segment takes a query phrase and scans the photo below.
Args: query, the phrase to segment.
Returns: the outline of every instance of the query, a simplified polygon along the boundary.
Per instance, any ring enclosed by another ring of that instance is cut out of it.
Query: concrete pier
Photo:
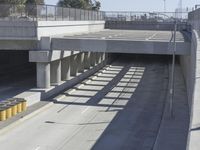
[[[96,55],[95,52],[91,52],[91,66],[95,66],[96,61],[95,63],[96,56],[95,58]]]
[[[78,73],[79,71],[80,73],[84,72],[84,53],[82,53],[84,52],[80,53],[77,55],[77,59],[78,65],[77,63],[78,67],[77,65],[78,69]]]
[[[55,60],[57,61],[54,61],[50,63],[51,65],[50,64],[50,69],[51,77],[50,75],[51,84],[56,85],[58,85],[61,81],[61,61],[59,60]]]
[[[65,57],[67,58],[63,58],[61,61],[61,80],[64,81],[71,79],[70,78],[70,57]]]
[[[91,52],[85,52],[84,61],[84,68],[86,69],[90,69],[91,63]]]
[[[37,87],[40,88],[49,88],[50,86],[50,63],[39,63],[38,61],[37,66]]]
[[[76,76],[78,72],[78,66],[77,59],[77,55],[73,55],[71,56],[70,57],[70,75],[72,76]]]

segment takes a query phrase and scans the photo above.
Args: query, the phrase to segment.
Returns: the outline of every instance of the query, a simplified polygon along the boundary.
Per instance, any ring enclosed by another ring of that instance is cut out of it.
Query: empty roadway
[[[169,42],[172,36],[172,31],[165,31],[147,30],[111,30],[107,29],[102,31],[84,34],[80,34],[69,36],[62,36],[62,38],[75,39],[97,39],[102,40],[100,39],[111,40],[122,40],[137,41],[135,40],[142,41],[146,41],[144,40],[153,41],[155,40],[160,41],[165,41]],[[184,42],[184,40],[185,40],[183,35],[181,32],[177,32],[176,42]]]
[[[91,149],[98,150],[120,150],[124,149],[129,150],[152,150],[156,141],[160,126],[163,113],[167,98],[169,78],[169,72],[168,59],[163,57],[156,56],[134,57],[121,56],[110,66],[101,70],[89,79],[91,80],[78,87],[75,91],[69,93],[66,91],[60,93],[61,97],[48,109],[36,116],[23,122],[18,126],[7,132],[0,135],[0,141],[1,149],[8,150],[18,149],[23,150],[87,150]],[[177,83],[179,95],[178,100],[181,102],[180,109],[184,108],[180,116],[187,119],[186,93],[183,83],[183,79],[180,75],[180,67],[177,75],[178,78]],[[186,127],[182,128],[182,123],[178,127],[181,134],[176,140],[175,146],[176,150],[181,150],[185,146],[186,138]]]

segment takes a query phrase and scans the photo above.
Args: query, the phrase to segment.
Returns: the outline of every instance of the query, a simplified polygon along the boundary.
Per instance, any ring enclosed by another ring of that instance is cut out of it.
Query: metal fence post
[[[173,111],[174,95],[174,91],[175,85],[174,81],[175,75],[175,69],[176,53],[176,38],[177,26],[177,22],[175,18],[174,31],[174,37],[173,41],[174,45],[173,50],[172,67],[171,79],[170,90],[170,115],[172,119],[173,117]]]
[[[64,19],[64,14],[63,10],[64,8],[62,6],[62,22]]]
[[[75,16],[74,20],[76,20],[76,8],[74,9],[75,13],[74,12]]]
[[[45,13],[46,13],[45,17],[46,15],[46,22],[48,19],[48,15],[47,17],[48,12],[47,8],[48,9],[46,4],[45,10],[46,9]]]
[[[69,9],[69,22],[70,20],[70,7]]]
[[[58,7],[54,6],[55,10],[54,8],[55,12],[54,11],[55,18],[55,22],[57,20],[56,13],[57,8]]]

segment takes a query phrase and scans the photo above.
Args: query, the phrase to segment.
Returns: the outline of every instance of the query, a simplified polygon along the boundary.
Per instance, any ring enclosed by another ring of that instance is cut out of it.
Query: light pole
[[[175,19],[174,27],[174,31],[173,44],[173,49],[172,64],[171,78],[170,89],[170,105],[169,110],[170,108],[170,115],[172,119],[173,116],[173,109],[174,95],[175,85],[174,81],[175,77],[175,71],[176,55],[176,40],[177,24],[177,20]]]
[[[175,71],[176,55],[176,41],[177,25],[177,19],[175,18],[173,18],[174,22],[174,26],[173,39],[173,46],[172,61],[172,66],[171,77],[170,84],[169,95],[170,93],[169,98],[169,109],[170,117],[173,118],[173,109],[174,97],[174,93],[175,83],[174,85],[175,77]],[[165,16],[168,18],[171,18],[168,15],[160,13],[157,13],[157,14]]]

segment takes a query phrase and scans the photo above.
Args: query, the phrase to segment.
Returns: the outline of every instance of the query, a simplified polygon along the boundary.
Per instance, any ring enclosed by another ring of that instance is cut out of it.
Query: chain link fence
[[[140,21],[149,22],[171,22],[175,20],[173,19],[177,19],[183,22],[187,21],[188,17],[188,12],[124,12],[108,11],[109,12],[105,12],[105,20],[108,21],[129,21],[142,22]]]
[[[56,6],[52,5],[17,5],[5,4],[1,4],[0,7],[0,20],[23,20],[32,21],[36,20],[53,21],[75,21],[94,20],[104,20],[105,13],[101,11],[88,10],[71,8],[61,7]]]

